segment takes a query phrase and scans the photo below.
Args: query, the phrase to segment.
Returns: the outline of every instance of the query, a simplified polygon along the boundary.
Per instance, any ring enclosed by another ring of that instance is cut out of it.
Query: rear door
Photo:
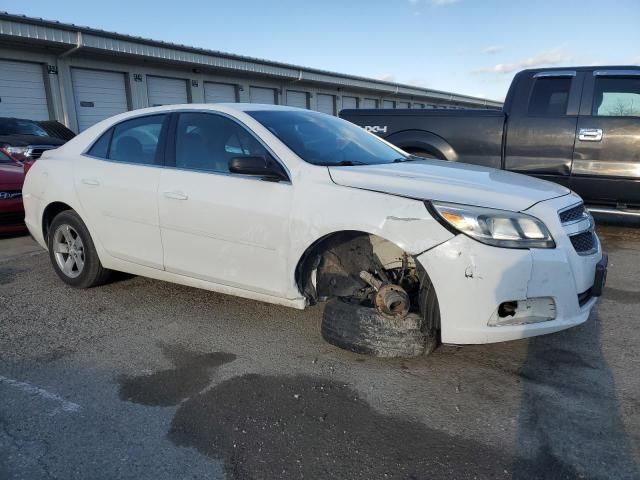
[[[543,71],[521,79],[516,96],[507,123],[506,144],[504,165],[505,169],[535,176],[568,186],[570,182],[570,177],[583,74],[575,71]]]
[[[621,69],[617,70],[598,70],[586,76],[584,90],[578,123],[578,138],[576,142],[571,182],[571,187],[584,198],[587,203],[621,207],[640,207],[640,69]]]
[[[159,227],[157,193],[160,172],[164,156],[163,139],[168,116],[164,114],[155,114],[123,121],[111,128],[100,137],[85,154],[79,157],[74,166],[76,190],[90,226],[108,253],[116,258],[153,268],[162,269],[163,254]]]

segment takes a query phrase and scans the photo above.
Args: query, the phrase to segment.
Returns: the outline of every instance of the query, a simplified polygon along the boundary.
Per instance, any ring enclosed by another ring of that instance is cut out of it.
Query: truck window
[[[592,113],[593,116],[640,116],[640,77],[597,77],[595,83]]]
[[[539,78],[535,80],[529,103],[528,111],[529,115],[542,115],[557,116],[566,114],[572,78],[568,77],[550,77],[548,78]]]

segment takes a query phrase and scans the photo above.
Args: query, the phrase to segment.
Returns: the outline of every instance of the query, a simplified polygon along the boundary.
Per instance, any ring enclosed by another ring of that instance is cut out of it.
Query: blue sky
[[[515,71],[530,66],[584,64],[640,64],[640,0],[557,0],[553,1],[495,0],[262,0],[187,0],[113,0],[98,2],[83,0],[0,0],[0,10],[68,22],[161,40],[365,76],[502,100]]]

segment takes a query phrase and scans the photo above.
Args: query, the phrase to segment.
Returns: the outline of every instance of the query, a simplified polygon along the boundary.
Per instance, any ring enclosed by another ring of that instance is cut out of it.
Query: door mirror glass
[[[268,179],[278,181],[287,179],[286,177],[277,163],[263,156],[243,156],[232,158],[229,162],[229,170],[231,173],[247,175],[258,176]]]

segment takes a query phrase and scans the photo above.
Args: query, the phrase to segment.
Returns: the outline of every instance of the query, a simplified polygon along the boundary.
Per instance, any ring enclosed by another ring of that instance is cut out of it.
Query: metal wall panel
[[[157,106],[188,103],[187,82],[183,79],[179,79],[151,76],[147,76],[147,81],[148,103],[150,107]]]
[[[204,82],[205,103],[222,103],[237,102],[237,93],[235,85],[210,82]]]
[[[275,89],[271,88],[255,87],[250,87],[250,103],[272,104],[276,104],[276,93]]]
[[[127,111],[128,106],[125,82],[125,77],[124,73],[72,68],[72,81],[75,104],[79,131],[83,131],[98,122],[111,116]]]
[[[289,106],[306,109],[308,108],[308,93],[300,91],[287,90],[286,97],[286,104]]]
[[[44,83],[43,68],[42,64],[0,60],[0,117],[13,117],[37,120],[49,120],[49,113],[46,92]]]
[[[317,102],[317,109],[318,111],[332,115],[336,115],[335,108],[335,96],[327,94],[322,94],[318,93],[316,98]]]

